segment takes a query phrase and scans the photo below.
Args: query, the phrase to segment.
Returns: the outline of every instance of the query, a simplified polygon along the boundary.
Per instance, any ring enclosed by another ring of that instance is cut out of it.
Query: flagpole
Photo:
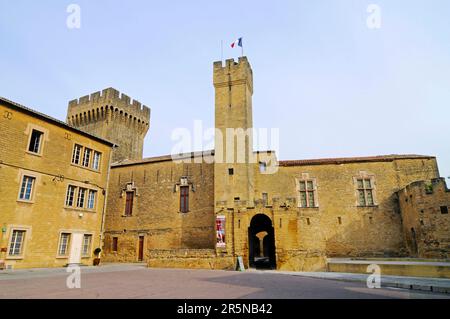
[[[221,40],[221,61],[223,61],[223,40]]]

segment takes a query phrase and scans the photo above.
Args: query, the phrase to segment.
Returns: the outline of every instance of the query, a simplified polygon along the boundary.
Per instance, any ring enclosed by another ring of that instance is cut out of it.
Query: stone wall
[[[89,254],[81,259],[82,264],[92,265],[93,250],[101,245],[101,234],[102,216],[106,193],[111,145],[77,131],[61,122],[8,103],[0,102],[0,196],[2,200],[0,215],[0,260],[5,260],[6,265],[13,268],[54,267],[66,265],[68,261],[70,246],[66,255],[58,256],[58,247],[61,232],[91,234],[92,238]],[[65,202],[67,190],[69,184],[97,191],[95,210],[80,209],[72,207],[66,207]],[[74,143],[102,152],[100,169],[97,171],[71,163]],[[23,253],[19,256],[9,256],[11,236],[14,229],[26,230],[23,245]],[[23,175],[35,177],[31,200],[25,201],[19,199]],[[44,133],[41,143],[39,155],[27,150],[33,128]]]
[[[450,192],[443,178],[421,181],[410,184],[398,192],[398,195],[403,223],[403,233],[408,250],[410,255],[425,258],[450,258],[450,214],[446,213],[450,210]]]
[[[283,166],[275,176],[259,174],[256,184],[257,193],[268,193],[269,199],[279,197],[282,203],[292,198],[298,214],[297,230],[302,235],[299,244],[309,248],[319,248],[315,238],[321,237],[322,248],[329,257],[338,256],[395,256],[404,254],[404,243],[401,235],[401,217],[396,199],[395,192],[411,182],[424,179],[438,177],[438,172],[435,158],[429,157],[403,159],[399,156],[398,159],[374,161],[351,161],[341,164],[325,163],[318,165],[311,165]],[[316,196],[317,208],[299,208],[299,196],[296,184],[300,179],[311,179],[315,181],[317,191]],[[373,182],[374,206],[359,206],[355,178],[370,177]]]
[[[248,266],[248,228],[253,217],[258,214],[268,215],[274,226],[277,269],[306,270],[323,270],[325,266],[325,257],[382,257],[407,256],[408,252],[403,238],[402,221],[396,192],[414,181],[437,177],[438,172],[435,158],[424,156],[397,156],[372,159],[350,159],[337,163],[333,160],[301,161],[295,163],[281,162],[277,174],[263,175],[255,164],[255,205],[240,202],[230,203],[217,203],[216,215],[226,215],[227,225],[227,247],[218,250],[227,255],[241,255]],[[358,205],[355,177],[370,176],[373,180],[375,204],[371,206],[362,207]],[[299,194],[297,184],[299,179],[313,179],[316,184],[316,194],[317,208],[299,208]],[[264,204],[262,200],[262,193],[268,194],[268,203]]]
[[[215,249],[173,249],[171,250],[150,250],[147,262],[149,267],[156,268],[177,268],[200,269],[211,269],[236,270],[234,258],[217,255]]]
[[[109,261],[138,261],[138,244],[139,236],[144,236],[146,254],[151,250],[172,249],[213,249],[215,237],[214,226],[215,221],[214,212],[213,189],[214,173],[212,164],[202,163],[174,163],[169,156],[140,161],[128,162],[113,166],[109,186],[109,194],[105,230],[105,258]],[[189,212],[185,213],[180,212],[180,185],[182,177],[186,177],[189,188]],[[134,200],[132,216],[125,216],[125,206],[127,185],[132,188],[136,195]],[[118,237],[118,252],[114,253],[111,249],[113,237]]]

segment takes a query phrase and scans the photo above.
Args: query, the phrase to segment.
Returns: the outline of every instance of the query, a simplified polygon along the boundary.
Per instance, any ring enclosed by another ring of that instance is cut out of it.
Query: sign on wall
[[[236,270],[243,271],[245,271],[244,263],[243,262],[243,258],[242,256],[238,256],[237,259],[237,265]]]
[[[217,216],[216,219],[216,247],[221,248],[225,247],[226,246],[225,241],[225,216]]]

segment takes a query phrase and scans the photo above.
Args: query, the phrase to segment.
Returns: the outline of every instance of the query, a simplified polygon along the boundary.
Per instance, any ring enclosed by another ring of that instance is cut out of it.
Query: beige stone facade
[[[235,207],[227,210],[229,215],[240,216],[234,226],[239,230],[235,237],[237,255],[248,256],[248,239],[247,229],[254,215],[263,213],[270,217],[275,233],[276,264],[278,268],[304,270],[303,261],[308,264],[311,255],[315,261],[319,256],[336,257],[375,257],[406,256],[401,227],[401,217],[395,192],[407,185],[411,181],[437,175],[437,168],[435,159],[431,157],[413,156],[387,156],[376,158],[358,158],[300,161],[279,161],[280,168],[276,174],[264,175],[255,168],[255,206],[248,208]],[[358,180],[370,180],[373,202],[364,204],[359,202],[358,189]],[[303,207],[299,186],[302,181],[311,181],[314,203],[307,203],[309,207]],[[267,194],[268,200],[266,205],[262,199],[262,193]],[[233,216],[229,216],[229,220],[233,221]]]
[[[93,250],[101,246],[102,224],[104,210],[106,202],[107,178],[110,165],[110,155],[113,144],[73,128],[64,123],[2,98],[0,104],[0,194],[2,201],[0,208],[0,264],[6,268],[52,267],[73,263],[92,264]],[[77,144],[80,148],[79,163],[74,163],[74,150]],[[71,201],[67,201],[69,186],[74,191]],[[86,149],[90,156],[83,156]]]
[[[113,165],[110,179],[108,207],[105,228],[105,260],[134,262],[140,260],[146,260],[153,250],[177,249],[213,249],[215,245],[215,236],[214,227],[215,217],[213,213],[214,209],[214,174],[213,165],[205,163],[175,164],[169,156],[139,161],[130,161]],[[180,212],[180,189],[183,183],[189,190],[189,211],[185,213]],[[132,211],[128,216],[125,212],[127,193],[134,197]],[[139,258],[139,237],[144,240],[144,255]],[[117,252],[112,249],[113,238],[117,238]]]
[[[112,168],[105,239],[105,258],[110,261],[124,260],[131,261],[145,260],[152,266],[218,268],[232,269],[236,267],[237,257],[241,256],[245,267],[262,265],[289,270],[324,270],[326,257],[388,257],[409,255],[403,229],[402,217],[397,192],[414,182],[439,177],[436,159],[432,156],[404,155],[310,160],[278,161],[274,152],[256,152],[251,151],[252,136],[244,137],[240,150],[237,141],[230,149],[218,147],[227,143],[227,128],[248,130],[253,127],[252,118],[253,73],[247,59],[243,57],[237,62],[230,60],[214,63],[213,82],[215,89],[215,127],[221,134],[216,134],[215,163],[211,164],[209,153],[204,155],[206,159],[202,164],[191,163],[177,164],[169,156],[117,163]],[[181,193],[179,188],[184,178],[189,184],[189,212],[180,212]],[[136,194],[132,216],[125,216],[127,187]],[[225,221],[225,242],[219,245],[215,242],[218,218]],[[260,162],[276,164],[278,171],[268,174]],[[238,162],[237,155],[243,152],[245,161]],[[201,158],[202,154],[190,154],[191,160]],[[226,160],[230,153],[233,161]]]
[[[239,256],[245,267],[261,267],[288,270],[325,270],[326,257],[418,257],[449,258],[449,219],[442,207],[449,206],[449,193],[439,175],[436,158],[432,156],[401,155],[303,160],[278,160],[272,151],[252,151],[252,134],[246,134],[253,127],[252,114],[253,72],[247,58],[242,57],[237,61],[215,62],[213,68],[213,83],[215,91],[215,151],[190,153],[176,160],[170,156],[142,158],[144,139],[149,127],[150,109],[111,88],[69,102],[67,124],[42,120],[42,116],[12,109],[14,120],[1,118],[0,178],[12,182],[0,185],[0,194],[7,198],[6,215],[0,221],[4,228],[1,247],[11,247],[12,229],[26,230],[24,258],[7,258],[7,248],[0,257],[17,267],[60,266],[69,262],[55,255],[60,246],[61,234],[67,230],[93,235],[92,247],[102,246],[102,260],[110,262],[146,262],[151,267],[171,267],[233,269],[237,268]],[[95,188],[98,194],[95,212],[66,207],[68,188],[72,183],[78,188]],[[100,172],[71,164],[75,143],[102,153]],[[36,173],[36,189],[31,202],[23,203],[17,199],[25,169],[48,173]],[[43,156],[28,154],[26,150],[34,124],[44,132]],[[112,152],[113,162],[110,166],[106,158],[112,145],[102,139],[110,140],[119,146]],[[2,103],[0,111],[10,111],[11,103]],[[415,230],[415,241],[412,245],[411,229]],[[8,143],[11,137],[19,143]],[[45,241],[40,238],[49,233]],[[84,261],[91,262],[91,256]]]

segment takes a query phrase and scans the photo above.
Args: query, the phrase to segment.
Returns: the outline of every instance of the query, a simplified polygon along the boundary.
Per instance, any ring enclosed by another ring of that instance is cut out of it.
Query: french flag
[[[242,42],[242,37],[238,39],[231,44],[231,48],[233,48],[237,45],[238,46],[243,47]]]

